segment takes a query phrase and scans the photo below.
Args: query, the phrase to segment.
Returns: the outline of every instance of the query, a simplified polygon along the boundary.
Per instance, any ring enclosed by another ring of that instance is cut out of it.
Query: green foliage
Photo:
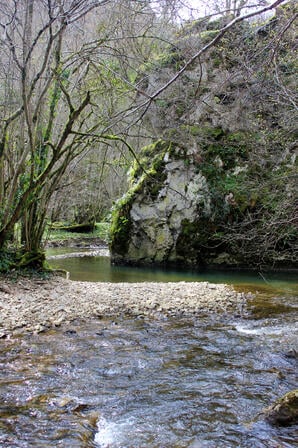
[[[183,57],[177,49],[172,49],[174,47],[170,46],[163,51],[165,52],[158,52],[154,55],[151,56],[150,61],[145,63],[140,66],[139,70],[141,73],[145,73],[166,68],[170,68],[174,70],[179,70],[183,65],[184,61]]]
[[[193,137],[201,135],[201,132],[202,126],[198,125],[182,125],[181,128],[181,130],[191,134]]]
[[[112,212],[112,218],[110,232],[110,246],[112,252],[121,255],[125,255],[127,252],[131,229],[131,223],[130,212],[134,196],[134,192],[129,191],[117,204]]]
[[[217,35],[219,31],[220,30],[214,29],[216,30],[207,30],[200,33],[200,38],[202,42],[202,44],[206,44],[212,41]]]
[[[162,159],[159,164],[156,163],[154,167],[149,171],[147,176],[144,179],[142,184],[143,186],[143,192],[149,196],[153,199],[155,199],[158,195],[160,190],[163,186],[163,184],[166,179],[167,175],[164,170],[165,163]]]
[[[160,168],[163,163],[163,160],[166,153],[173,151],[173,147],[175,146],[172,142],[161,140],[159,140],[151,144],[142,148],[140,152],[137,160],[135,160],[131,170],[130,169],[129,176],[132,182],[138,180],[143,173],[153,175],[155,171],[160,171]]]
[[[92,233],[89,232],[85,233],[79,233],[64,231],[60,229],[55,229],[51,228],[46,230],[45,235],[47,241],[65,241],[70,239],[93,238],[99,238],[107,242],[109,236],[110,222],[102,222],[100,223],[96,223],[94,229]],[[60,223],[63,224],[65,223]]]
[[[168,53],[159,54],[153,61],[152,60],[153,67],[161,69],[162,68],[170,67],[173,68],[177,69],[181,68],[183,60],[183,59],[180,54],[176,51],[172,51],[170,48]]]
[[[30,272],[47,270],[48,266],[45,257],[45,253],[41,250],[29,252],[24,252],[19,249],[7,249],[1,251],[0,258],[0,272],[6,273],[11,271],[20,272]]]
[[[16,254],[15,252],[3,249],[2,248],[0,255],[0,272],[8,272],[16,262]]]
[[[95,235],[107,242],[108,240],[110,229],[110,222],[101,222],[95,224],[95,229],[94,231]]]
[[[216,141],[220,140],[225,134],[225,131],[220,127],[210,127],[199,125],[188,125],[184,127],[186,128],[186,130],[190,132],[193,136],[200,137],[200,140],[203,140],[207,142],[215,140]]]
[[[26,269],[43,270],[49,267],[46,263],[46,259],[44,250],[37,250],[35,251],[25,252],[21,257],[19,261],[16,265],[17,268],[22,269]]]
[[[200,167],[203,173],[212,181],[218,174],[222,172],[222,168],[229,170],[233,168],[241,161],[247,160],[252,147],[252,142],[254,141],[254,137],[250,133],[237,131],[236,133],[224,132],[222,128],[218,127],[213,128],[201,128],[196,134],[199,140],[200,146],[202,148],[204,156],[204,160]],[[217,167],[217,161],[222,162],[222,167]]]

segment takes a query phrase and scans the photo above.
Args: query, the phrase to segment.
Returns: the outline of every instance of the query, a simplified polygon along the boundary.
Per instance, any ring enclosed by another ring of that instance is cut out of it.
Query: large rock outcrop
[[[265,266],[286,267],[293,266],[295,254],[295,229],[291,219],[292,191],[288,184],[283,184],[282,179],[293,174],[293,166],[287,163],[287,159],[277,167],[273,177],[270,172],[259,187],[259,176],[264,174],[260,173],[256,165],[248,163],[252,137],[246,133],[231,133],[218,129],[204,129],[200,131],[208,137],[208,144],[202,156],[193,149],[184,148],[176,143],[161,140],[143,149],[143,156],[135,165],[131,173],[130,189],[115,206],[111,231],[111,252],[113,262],[133,264],[174,264],[200,268],[205,266],[228,267],[256,267],[261,264]],[[223,163],[223,154],[227,155]]]
[[[195,64],[189,67],[179,79],[159,97],[146,116],[143,124],[157,140],[144,148],[130,173],[130,187],[128,193],[114,207],[111,236],[111,253],[115,263],[156,264],[175,264],[196,267],[210,266],[225,267],[252,267],[297,268],[297,241],[296,166],[296,145],[294,95],[295,75],[292,51],[295,27],[285,27],[293,10],[286,5],[276,18],[263,26],[244,23],[230,33]],[[173,74],[191,47],[201,45],[217,33],[210,24],[209,29],[199,32],[193,30],[180,36],[175,47],[158,67],[156,63],[147,74],[147,84],[141,87],[150,95],[163,85]],[[272,64],[271,47],[280,31],[285,29],[279,49]]]
[[[112,232],[113,237],[111,246],[113,261],[122,261],[134,263],[169,263],[173,262],[196,263],[200,261],[199,254],[189,252],[187,259],[185,259],[184,249],[179,250],[179,240],[184,229],[195,220],[209,216],[211,212],[208,186],[205,176],[198,171],[194,162],[186,162],[184,149],[172,143],[164,141],[160,141],[147,147],[143,151],[146,155],[146,167],[151,158],[155,160],[150,170],[142,173],[140,177],[135,180],[136,172],[133,176],[131,189],[121,201],[115,214]]]

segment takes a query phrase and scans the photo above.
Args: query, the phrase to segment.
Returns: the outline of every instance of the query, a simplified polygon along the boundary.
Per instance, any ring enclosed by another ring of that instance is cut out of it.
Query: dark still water
[[[273,428],[263,420],[261,411],[278,397],[297,386],[297,362],[293,350],[297,344],[296,309],[293,303],[292,310],[284,315],[263,319],[229,320],[221,318],[152,320],[141,319],[93,320],[86,323],[76,322],[55,331],[1,342],[0,362],[1,367],[0,384],[0,448],[62,447],[67,448],[229,448],[278,448],[297,447],[297,427]]]
[[[57,249],[48,249],[47,254],[51,267],[56,268],[64,269],[70,273],[70,279],[73,280],[99,282],[153,282],[200,281],[207,281],[215,283],[223,283],[235,285],[252,290],[260,290],[270,292],[285,294],[293,294],[298,295],[298,287],[297,274],[281,273],[255,273],[231,271],[227,272],[223,271],[202,271],[204,272],[143,267],[115,266],[111,265],[109,256],[90,256],[84,251],[84,256],[78,256],[79,252],[74,253],[74,249],[68,248],[59,248]]]

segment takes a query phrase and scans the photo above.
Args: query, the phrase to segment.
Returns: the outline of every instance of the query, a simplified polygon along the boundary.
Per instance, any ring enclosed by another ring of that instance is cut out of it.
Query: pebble
[[[198,315],[209,313],[239,313],[239,308],[245,312],[245,294],[234,291],[232,287],[221,284],[211,284],[206,282],[144,283],[99,283],[71,281],[60,277],[54,277],[49,280],[37,281],[24,278],[16,285],[10,286],[8,281],[4,282],[12,293],[8,296],[0,293],[1,325],[1,334],[18,333],[27,331],[38,333],[43,331],[50,326],[59,326],[66,322],[70,322],[78,318],[85,318],[101,316],[118,316],[126,313],[136,317],[143,316],[161,316]],[[47,322],[50,324],[45,326],[43,322]]]

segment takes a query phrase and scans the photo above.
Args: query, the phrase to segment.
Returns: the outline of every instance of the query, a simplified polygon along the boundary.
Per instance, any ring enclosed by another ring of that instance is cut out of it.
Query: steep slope
[[[179,264],[195,267],[212,266],[297,268],[297,212],[296,169],[297,133],[295,125],[297,110],[295,94],[297,62],[295,58],[297,27],[293,20],[293,5],[289,4],[278,10],[276,17],[261,25],[243,23],[231,32],[200,61],[195,64],[155,102],[144,124],[156,135],[158,141],[143,149],[141,160],[142,169],[136,164],[130,175],[131,188],[115,207],[111,238],[111,251],[114,262],[129,263]],[[161,86],[194,45],[200,45],[213,36],[219,23],[208,24],[208,29],[198,31],[198,24],[179,37],[175,48],[148,75],[147,92],[151,93]]]

